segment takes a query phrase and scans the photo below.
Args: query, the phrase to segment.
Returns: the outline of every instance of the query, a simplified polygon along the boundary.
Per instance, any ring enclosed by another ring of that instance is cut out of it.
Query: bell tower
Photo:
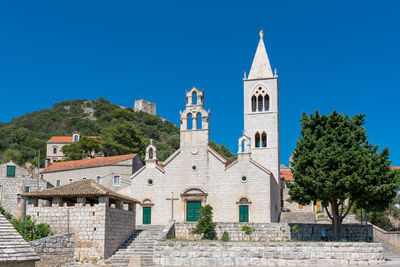
[[[204,110],[204,91],[193,87],[191,90],[186,92],[186,107],[184,111],[180,115],[180,147],[208,147],[209,141],[209,111]]]
[[[273,74],[263,39],[263,30],[259,32],[260,38],[258,45],[249,75],[243,79],[244,85],[244,129],[251,142],[251,157],[256,161],[265,167],[271,170],[278,184],[280,184],[280,156],[279,133],[279,86],[277,72]]]

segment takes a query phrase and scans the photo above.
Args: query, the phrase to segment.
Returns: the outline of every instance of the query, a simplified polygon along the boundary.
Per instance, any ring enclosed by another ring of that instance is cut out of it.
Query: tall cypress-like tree
[[[292,170],[295,181],[287,184],[291,198],[300,204],[306,205],[315,200],[321,200],[333,225],[334,234],[333,238],[337,241],[340,237],[340,227],[344,219],[353,206],[364,209],[368,212],[386,209],[396,195],[395,190],[399,184],[399,176],[390,168],[389,151],[386,147],[379,154],[378,147],[368,143],[365,127],[364,114],[356,115],[351,118],[335,111],[329,115],[320,115],[317,110],[314,115],[303,113],[301,121],[301,136],[297,142],[293,155]],[[348,208],[343,207],[348,199]]]

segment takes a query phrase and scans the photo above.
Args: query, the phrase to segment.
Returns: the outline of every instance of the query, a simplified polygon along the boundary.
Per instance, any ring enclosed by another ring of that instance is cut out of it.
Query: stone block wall
[[[331,224],[298,224],[276,223],[217,223],[215,230],[218,239],[220,239],[224,231],[228,232],[231,241],[241,241],[250,240],[249,236],[245,235],[241,228],[242,226],[247,225],[254,229],[253,233],[251,235],[252,241],[259,241],[263,242],[276,241],[285,241],[292,240],[309,241],[332,240],[333,233]],[[371,224],[367,226],[358,224],[343,224],[341,230],[341,239],[348,241],[373,241],[373,233]],[[192,234],[192,230],[196,227],[196,223],[175,223],[175,237],[190,240],[199,239],[200,237]],[[298,225],[299,232],[294,231],[294,225]]]
[[[54,233],[64,233],[68,231],[68,225],[70,233],[75,233],[75,243],[74,258],[78,260],[96,260],[109,257],[125,240],[129,238],[130,234],[135,231],[135,219],[134,221],[135,212],[115,208],[107,207],[101,204],[92,206],[88,204],[85,206],[66,206],[60,207],[56,206],[48,207],[41,207],[27,206],[27,214],[39,223],[48,223]]]
[[[294,224],[290,222],[291,239],[297,239],[303,241],[308,241],[333,240],[333,230],[331,224],[297,224],[299,226],[299,232],[297,233],[293,231]],[[368,241],[368,242],[373,240],[373,229],[371,225],[349,224],[343,224],[341,228],[340,236],[340,240],[353,241]]]
[[[397,248],[400,249],[400,231],[388,232],[374,225],[372,225],[373,229],[373,235],[375,240],[380,240],[384,241]]]
[[[380,243],[312,242],[283,242],[279,243],[273,242],[197,242],[191,241],[183,242],[157,241],[154,248],[153,263],[158,266],[328,266],[364,265],[381,264],[384,262],[383,253],[383,249]]]
[[[107,208],[106,213],[105,225],[104,252],[104,258],[110,257],[119,247],[123,243],[134,233],[135,229],[135,210],[131,211],[120,209],[111,208]]]
[[[245,234],[241,229],[242,226],[247,225],[254,229],[253,233],[251,235],[251,239],[254,241],[268,242],[271,241],[285,241],[290,240],[291,236],[290,235],[291,230],[288,224],[276,223],[217,223],[215,230],[218,240],[222,237],[223,232],[228,232],[231,241],[237,241],[250,240],[250,237]],[[180,238],[192,240],[195,239],[199,239],[200,237],[192,234],[192,230],[196,227],[196,223],[175,223],[175,237]]]
[[[73,263],[74,259],[74,255],[75,235],[72,233],[65,233],[63,234],[59,234],[36,240],[30,242],[30,244],[38,254],[40,258],[40,261],[36,262],[36,267],[48,267],[50,266],[55,267],[68,266]]]

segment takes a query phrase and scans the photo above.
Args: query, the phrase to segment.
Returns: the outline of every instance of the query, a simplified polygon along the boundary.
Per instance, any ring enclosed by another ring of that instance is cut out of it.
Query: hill
[[[3,161],[13,160],[20,164],[28,162],[35,166],[35,151],[41,150],[41,165],[44,165],[46,143],[49,138],[56,135],[69,136],[75,131],[79,131],[82,136],[101,136],[110,139],[110,135],[120,135],[107,142],[107,147],[103,146],[104,154],[120,154],[129,149],[140,154],[143,159],[144,149],[152,138],[158,150],[158,157],[162,162],[179,147],[179,127],[161,117],[148,114],[144,112],[136,112],[131,108],[123,108],[100,97],[97,101],[89,100],[77,100],[55,103],[52,108],[33,112],[14,118],[10,123],[0,123],[0,151]],[[232,153],[223,145],[219,145],[211,141],[209,145],[232,162],[237,156]],[[131,136],[127,137],[122,131],[134,131],[136,140],[125,143]],[[129,148],[129,144],[136,144],[136,148]],[[120,146],[125,149],[118,149]]]

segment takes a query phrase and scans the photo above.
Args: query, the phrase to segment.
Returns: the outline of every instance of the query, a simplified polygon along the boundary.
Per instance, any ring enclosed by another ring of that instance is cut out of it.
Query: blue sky
[[[389,147],[394,165],[400,165],[399,113],[400,33],[399,3],[395,1],[312,1],[265,1],[54,1],[3,1],[0,5],[0,88],[1,92],[0,121],[6,122],[25,113],[51,107],[53,103],[69,99],[95,99],[102,97],[122,106],[132,106],[135,99],[143,98],[157,103],[158,114],[174,123],[179,124],[179,111],[184,109],[185,91],[194,86],[205,90],[205,106],[211,109],[210,123],[212,140],[227,145],[233,152],[237,152],[237,139],[241,134],[243,126],[243,71],[249,71],[258,41],[260,28],[264,29],[264,39],[272,67],[277,68],[280,82],[281,162],[286,164],[301,130],[299,120],[303,111],[308,113],[318,110],[323,113],[330,113],[334,110],[352,115],[366,112],[367,129],[370,141],[383,147]]]

